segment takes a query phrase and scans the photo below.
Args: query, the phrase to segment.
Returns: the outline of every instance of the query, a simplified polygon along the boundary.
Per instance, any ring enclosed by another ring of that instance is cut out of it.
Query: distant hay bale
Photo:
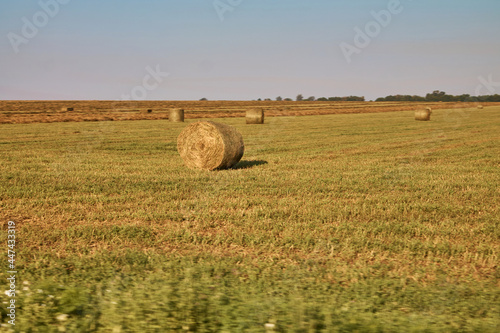
[[[170,109],[169,116],[169,121],[172,122],[184,122],[184,111],[183,109],[175,108],[174,109]]]
[[[426,109],[416,110],[415,113],[415,120],[424,121],[429,121],[432,111],[433,110],[429,107],[424,108]]]
[[[478,109],[482,109],[485,108],[481,105],[478,105],[477,108]]]
[[[243,137],[236,129],[228,125],[209,121],[200,121],[187,126],[180,134],[177,140],[177,145],[178,151],[186,166],[191,169],[209,170],[224,169],[230,168],[237,164],[243,156],[244,148]]]
[[[64,107],[60,110],[63,111],[74,111],[74,108],[72,107]]]
[[[264,122],[264,110],[262,109],[252,109],[246,111],[246,124],[263,124]]]
[[[153,110],[151,109],[147,109],[147,113],[152,113]]]

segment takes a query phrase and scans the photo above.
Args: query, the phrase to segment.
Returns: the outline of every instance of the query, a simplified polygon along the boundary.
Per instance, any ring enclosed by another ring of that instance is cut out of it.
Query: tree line
[[[496,94],[494,95],[472,96],[468,94],[456,95],[449,95],[442,91],[436,90],[431,93],[429,93],[424,97],[416,95],[391,95],[384,97],[377,98],[375,102],[393,101],[400,102],[404,101],[425,102],[500,102],[500,95]],[[323,97],[317,98],[313,96],[306,98],[301,94],[298,94],[295,99],[297,101],[354,101],[361,102],[365,101],[365,97],[363,96],[328,97]],[[279,96],[274,100],[279,101],[293,101],[293,98],[283,98]],[[271,101],[272,99],[268,98],[262,99],[260,98],[256,101]],[[206,97],[199,100],[202,101],[207,101]]]
[[[500,95],[497,94],[493,95],[476,96],[472,96],[468,94],[456,95],[449,95],[442,91],[436,90],[431,93],[427,93],[425,97],[414,95],[391,95],[383,97],[376,99],[377,102],[384,101],[407,101],[430,102],[500,102]]]
[[[324,97],[316,98],[315,96],[311,96],[307,98],[305,98],[302,94],[298,94],[295,99],[297,101],[365,101],[365,97],[363,96],[360,97],[358,96],[334,97]],[[290,98],[282,98],[281,96],[277,96],[279,97],[276,97],[276,101],[292,101],[292,99]],[[272,99],[265,99],[265,101],[269,101]],[[259,102],[262,99],[258,99]]]

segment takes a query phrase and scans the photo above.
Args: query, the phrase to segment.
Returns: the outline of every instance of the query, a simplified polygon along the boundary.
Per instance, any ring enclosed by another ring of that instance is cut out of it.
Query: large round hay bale
[[[264,122],[264,110],[262,109],[251,109],[246,111],[246,124],[263,124]]]
[[[74,111],[74,108],[72,107],[65,107],[61,108],[61,111],[67,112],[68,111]]]
[[[180,134],[177,141],[177,145],[178,151],[186,166],[192,169],[210,170],[231,168],[239,162],[243,155],[244,149],[243,137],[236,129],[228,125],[209,121],[200,121],[187,126]]]
[[[173,109],[170,109],[169,116],[169,121],[172,122],[184,122],[184,110],[182,109],[177,108]]]
[[[478,109],[483,109],[483,106],[482,105],[478,105],[477,108]]]
[[[424,121],[429,121],[431,116],[432,110],[430,107],[426,107],[428,108],[417,110],[415,112],[415,120]]]

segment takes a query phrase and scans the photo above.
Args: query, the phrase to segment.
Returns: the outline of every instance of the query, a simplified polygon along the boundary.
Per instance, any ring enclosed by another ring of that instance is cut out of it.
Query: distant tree
[[[303,101],[304,98],[302,94],[298,94],[296,97],[296,101]]]
[[[315,96],[311,96],[307,98],[307,101],[315,101],[316,100]]]
[[[316,100],[318,101],[327,101],[329,100],[325,97],[321,97]]]
[[[358,97],[360,96],[348,96],[350,97],[345,97],[344,100],[347,101],[365,101],[365,97],[364,96]]]
[[[365,97],[363,96],[347,96],[345,97],[330,97],[329,96],[328,101],[365,101]]]
[[[284,101],[294,101],[290,98],[285,98]]]
[[[415,95],[389,95],[389,96],[378,98],[376,100],[377,102],[386,101],[418,101],[422,102],[427,100],[423,97]]]
[[[281,101],[284,99],[280,96],[278,96],[277,98],[276,96],[276,101]]]
[[[205,98],[201,98],[200,101],[207,101],[207,98],[203,97]]]
[[[459,101],[464,102],[471,100],[471,98],[470,94],[463,94],[459,96],[457,96]]]
[[[269,98],[265,98],[264,101],[271,101],[271,99]]]
[[[260,98],[258,98],[257,101],[262,101],[262,99]]]
[[[437,102],[438,101],[442,101],[445,99],[446,93],[442,91],[436,90],[431,93],[428,93],[426,96],[426,100],[429,101]]]
[[[500,102],[500,95],[498,94],[494,94],[496,95],[483,96],[479,96],[479,98],[481,101],[488,102]]]

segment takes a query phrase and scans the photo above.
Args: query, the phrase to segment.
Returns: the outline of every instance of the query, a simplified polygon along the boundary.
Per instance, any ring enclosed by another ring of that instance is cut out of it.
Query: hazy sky
[[[227,0],[25,0],[11,1],[1,0],[0,5],[0,99],[79,99],[116,100],[126,98],[157,100],[237,99],[248,100],[281,96],[294,98],[298,94],[320,97],[356,95],[371,99],[392,94],[425,94],[434,90],[442,90],[452,94],[474,93],[480,83],[479,76],[500,83],[500,0],[492,0]],[[493,86],[500,94],[500,84],[491,84],[480,93],[490,94]]]

